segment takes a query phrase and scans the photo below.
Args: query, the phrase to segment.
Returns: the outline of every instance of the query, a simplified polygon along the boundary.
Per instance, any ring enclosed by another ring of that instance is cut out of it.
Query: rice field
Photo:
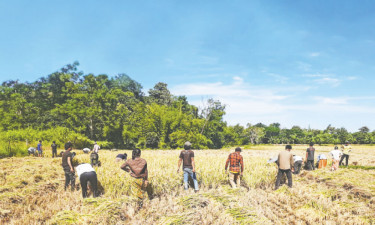
[[[231,189],[224,171],[225,162],[228,155],[234,149],[216,150],[195,150],[196,169],[201,190],[197,193],[190,189],[184,192],[182,184],[182,173],[177,174],[178,150],[142,151],[142,156],[148,163],[150,185],[147,190],[148,198],[141,209],[138,209],[136,200],[130,194],[130,176],[120,169],[121,163],[115,162],[115,155],[126,152],[131,157],[131,151],[123,150],[114,152],[103,150],[99,153],[102,166],[96,169],[101,188],[101,197],[82,199],[78,178],[76,182],[76,192],[64,191],[64,175],[61,165],[61,158],[51,158],[47,149],[45,158],[28,157],[20,158],[8,158],[0,160],[0,224],[375,224],[375,147],[367,146],[353,146],[353,152],[350,157],[350,163],[355,162],[356,166],[341,168],[336,172],[332,172],[327,168],[310,171],[303,171],[298,175],[293,175],[293,188],[289,189],[284,185],[275,192],[274,185],[277,169],[276,164],[269,164],[265,161],[282,151],[285,146],[257,146],[243,150],[245,169],[240,189]],[[78,154],[74,160],[81,163],[89,161],[89,155],[75,149]],[[316,146],[317,154],[326,154],[334,148],[331,146]],[[306,146],[293,146],[293,153],[304,157]]]

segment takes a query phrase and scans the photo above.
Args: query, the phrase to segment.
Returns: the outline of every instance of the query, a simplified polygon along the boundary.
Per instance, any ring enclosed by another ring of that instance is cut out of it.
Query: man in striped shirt
[[[243,162],[243,158],[240,154],[241,152],[241,148],[239,147],[238,146],[235,150],[235,152],[230,154],[226,162],[225,168],[225,172],[228,173],[227,169],[229,164],[229,181],[232,187],[233,188],[240,187],[240,176],[243,176],[244,166]]]

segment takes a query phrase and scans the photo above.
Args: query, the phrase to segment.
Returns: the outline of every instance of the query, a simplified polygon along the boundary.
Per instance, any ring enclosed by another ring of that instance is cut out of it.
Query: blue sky
[[[166,82],[174,95],[186,95],[191,103],[202,107],[204,101],[212,97],[227,105],[225,120],[230,124],[265,123],[279,122],[284,127],[298,126],[323,129],[329,125],[346,128],[352,132],[365,125],[375,130],[375,97],[374,86],[375,62],[375,2],[370,1],[185,1],[98,1],[11,1],[0,0],[0,81],[15,79],[22,81],[33,81],[77,60],[81,63],[79,69],[87,73],[115,75],[124,72],[143,85],[145,93],[159,81]]]

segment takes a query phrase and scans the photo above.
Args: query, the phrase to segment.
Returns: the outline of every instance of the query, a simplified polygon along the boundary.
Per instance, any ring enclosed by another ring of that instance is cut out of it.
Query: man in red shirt
[[[229,181],[232,187],[233,188],[240,187],[240,178],[241,176],[242,178],[244,169],[243,158],[240,154],[241,152],[241,148],[239,147],[238,146],[235,150],[235,152],[230,154],[226,162],[225,168],[225,172],[228,173],[227,169],[229,164]]]

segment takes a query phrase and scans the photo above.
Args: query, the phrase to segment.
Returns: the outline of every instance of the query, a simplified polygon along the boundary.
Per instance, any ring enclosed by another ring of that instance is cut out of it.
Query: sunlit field
[[[130,196],[130,176],[120,169],[121,163],[115,163],[115,155],[125,152],[131,157],[131,151],[112,151],[101,150],[100,155],[101,167],[95,168],[101,185],[101,197],[82,199],[79,180],[76,181],[77,191],[64,191],[64,175],[61,165],[61,158],[52,159],[48,149],[44,158],[31,157],[17,158],[8,158],[0,160],[0,224],[375,224],[375,147],[361,146],[354,146],[349,162],[357,165],[347,168],[341,168],[336,172],[329,171],[329,167],[312,171],[303,171],[298,175],[293,175],[293,188],[289,189],[285,185],[274,191],[274,185],[277,169],[276,165],[267,163],[268,159],[278,154],[285,146],[256,146],[241,152],[244,158],[245,170],[241,188],[234,190],[230,188],[224,169],[226,158],[233,149],[221,150],[195,150],[195,157],[200,190],[197,194],[191,189],[184,191],[182,184],[182,173],[177,174],[178,150],[142,151],[142,157],[148,161],[149,178],[148,197],[142,208],[138,210],[136,200]],[[78,154],[74,160],[81,163],[89,161],[89,154],[83,154],[80,150],[75,150]],[[334,146],[316,146],[317,154],[328,154]],[[306,146],[293,146],[293,153],[304,157]]]

